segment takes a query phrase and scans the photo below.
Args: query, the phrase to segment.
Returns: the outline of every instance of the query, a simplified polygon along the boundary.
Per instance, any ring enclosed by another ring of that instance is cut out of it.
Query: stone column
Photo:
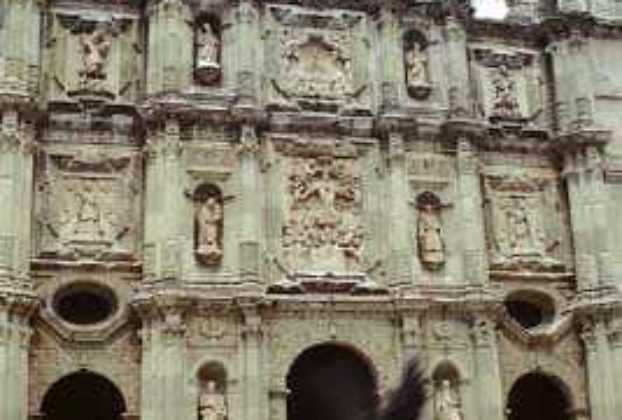
[[[167,119],[149,134],[147,145],[148,160],[147,165],[145,219],[145,248],[144,252],[145,268],[145,277],[150,280],[173,279],[179,279],[181,272],[181,242],[179,224],[180,215],[183,214],[182,205],[183,195],[180,164],[180,154],[181,146],[178,120],[173,119]]]
[[[248,123],[241,126],[240,143],[240,183],[241,197],[239,267],[242,282],[255,283],[259,282],[259,264],[260,250],[259,244],[260,222],[262,215],[262,205],[259,192],[259,148],[256,128]]]
[[[398,107],[400,101],[399,88],[398,83],[404,80],[403,67],[403,60],[402,53],[400,49],[402,42],[399,37],[399,26],[394,11],[384,6],[380,11],[378,22],[379,44],[381,53],[380,68],[381,73],[380,100],[380,106],[385,112]]]
[[[613,378],[612,359],[603,322],[598,319],[590,319],[588,320],[583,320],[581,336],[585,347],[585,354],[590,405],[591,409],[591,418],[595,420],[614,420],[618,418],[619,412],[615,412],[615,396],[616,390],[614,387],[615,382]]]
[[[497,341],[495,330],[492,321],[484,316],[477,316],[474,320],[472,327],[472,332],[474,351],[474,359],[475,371],[473,377],[473,386],[477,399],[476,403],[478,414],[476,418],[490,420],[501,420],[505,419],[505,411],[504,402],[507,400],[503,394],[503,389],[501,381],[501,372],[499,363]]]
[[[6,289],[1,292],[2,304],[0,308],[0,418],[5,419],[26,420],[28,416],[28,358],[31,330],[29,323],[29,318],[36,306],[37,298],[32,294],[17,295]]]
[[[485,234],[483,208],[483,202],[478,161],[472,141],[465,137],[460,137],[457,142],[458,206],[458,212],[461,216],[461,238],[463,254],[462,258],[464,281],[473,284],[482,284],[488,282]]]
[[[192,82],[194,35],[192,24],[193,18],[185,1],[181,0],[168,0],[156,1],[152,0],[147,9],[147,15],[149,23],[147,89],[149,95],[164,92],[181,92],[187,89]]]
[[[243,382],[244,394],[245,420],[268,419],[268,395],[267,388],[268,382],[264,370],[262,321],[259,313],[256,307],[251,304],[242,303],[242,309],[244,317],[244,322],[242,334],[244,357],[244,380]]]
[[[466,34],[464,28],[455,18],[449,17],[445,28],[445,49],[447,80],[449,81],[448,92],[448,99],[450,114],[453,116],[462,116],[470,115],[472,110],[471,101],[468,88],[471,82],[469,76],[469,69],[467,55],[468,48],[466,40]]]
[[[588,289],[596,286],[597,274],[596,260],[592,252],[591,237],[589,226],[587,209],[583,206],[584,187],[580,169],[582,167],[581,156],[570,152],[565,155],[563,174],[565,178],[569,201],[570,210],[571,226],[573,239],[575,263],[575,271],[576,279],[579,289]]]
[[[4,278],[13,283],[27,281],[28,277],[31,252],[31,214],[22,210],[32,208],[33,194],[33,171],[34,127],[32,123],[25,121],[24,114],[12,109],[7,109],[3,112],[0,136],[0,200],[4,203],[11,203],[11,205],[0,206],[0,280]]]
[[[614,389],[618,390],[622,389],[622,314],[619,310],[614,312],[613,318],[610,322],[609,327],[609,338],[612,357],[611,361],[612,361],[611,369],[614,380]],[[622,396],[618,391],[613,394],[615,398],[613,411],[616,413],[622,413]]]
[[[610,133],[606,131],[584,128],[575,133],[560,137],[560,142],[563,150],[569,150],[564,152],[564,165],[563,172],[568,192],[575,257],[575,271],[579,289],[588,289],[600,286],[611,285],[615,283],[613,254],[609,234],[605,185],[604,181],[603,160],[600,149],[608,140]]]
[[[412,195],[408,184],[403,134],[392,132],[389,136],[389,151],[390,161],[389,176],[390,204],[389,210],[390,235],[389,239],[390,249],[390,271],[389,286],[409,284],[413,281],[413,261],[419,261],[413,257],[411,244],[413,240],[409,234],[412,230],[407,222],[412,219],[409,215],[409,200]]]
[[[1,47],[5,50],[2,54],[5,58],[5,74],[4,80],[0,79],[0,92],[21,95],[32,95],[37,93],[39,64],[39,48],[35,47],[39,45],[40,16],[40,2],[36,0],[12,0],[7,2],[4,20],[5,26],[4,30],[5,36],[3,40],[7,43]]]
[[[187,415],[187,403],[186,392],[189,385],[186,375],[186,340],[185,336],[186,328],[181,307],[150,307],[146,305],[139,309],[143,319],[143,326],[141,332],[142,340],[141,415],[141,420],[158,420],[181,419]]]
[[[244,107],[254,105],[257,100],[257,91],[258,77],[257,70],[258,48],[262,48],[259,42],[260,37],[259,32],[259,22],[258,13],[252,0],[241,0],[234,12],[237,37],[237,44],[238,48],[237,57],[236,81],[238,98],[238,106]]]

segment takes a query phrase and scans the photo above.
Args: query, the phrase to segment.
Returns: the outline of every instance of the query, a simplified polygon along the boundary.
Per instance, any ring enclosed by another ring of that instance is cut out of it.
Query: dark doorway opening
[[[566,393],[559,381],[546,375],[538,373],[530,373],[519,378],[512,388],[509,395],[507,408],[508,416],[508,420],[570,420],[571,405]]]
[[[287,420],[373,420],[378,402],[377,396],[375,376],[367,362],[354,352],[348,348],[336,345],[318,345],[303,352],[295,361],[291,368],[287,377],[288,396],[287,401]]]
[[[42,408],[43,420],[121,420],[125,409],[125,403],[122,394],[109,380],[99,375],[85,371],[69,375],[61,379],[50,388],[43,399]]]

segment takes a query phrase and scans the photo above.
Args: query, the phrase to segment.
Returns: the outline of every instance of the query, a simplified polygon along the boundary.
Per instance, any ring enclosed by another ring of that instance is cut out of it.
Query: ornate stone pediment
[[[46,258],[76,259],[81,258],[115,260],[131,258],[134,251],[136,200],[139,162],[135,155],[130,154],[115,156],[89,152],[80,154],[50,154],[44,156],[46,169],[38,181],[39,188],[37,220],[39,224],[39,237],[38,256]]]

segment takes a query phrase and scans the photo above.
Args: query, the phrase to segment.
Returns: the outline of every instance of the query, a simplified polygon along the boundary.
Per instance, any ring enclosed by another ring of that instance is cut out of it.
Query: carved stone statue
[[[463,420],[461,407],[457,397],[456,397],[450,381],[445,379],[441,381],[440,389],[437,390],[434,401],[434,420]]]
[[[81,79],[84,84],[87,84],[106,79],[106,64],[110,46],[109,34],[103,29],[98,28],[91,33],[82,33],[79,38],[82,52],[82,69],[80,72]]]
[[[427,269],[438,269],[443,265],[445,260],[443,236],[440,215],[440,206],[429,200],[422,200],[418,206],[417,241],[420,261]]]
[[[420,43],[414,43],[411,49],[407,53],[406,51],[405,59],[407,71],[407,80],[409,86],[415,86],[426,85],[429,83],[428,68],[428,60],[427,55]]]
[[[516,85],[509,71],[505,65],[500,65],[495,73],[492,81],[492,85],[494,90],[494,100],[492,112],[494,116],[505,118],[520,118],[520,109],[517,97]]]
[[[525,201],[522,197],[514,197],[505,210],[508,227],[507,226],[508,243],[510,251],[513,255],[542,255],[544,252],[542,243],[538,235],[536,227],[533,225],[533,221],[531,217]]]
[[[221,69],[219,61],[221,42],[210,23],[206,21],[196,28],[196,75],[200,82],[204,84],[210,84],[215,82],[220,75]]]
[[[223,212],[222,203],[214,196],[209,196],[201,206],[198,212],[197,219],[198,234],[197,249],[196,253],[205,264],[212,265],[217,264],[222,259],[222,242]]]
[[[407,89],[410,95],[417,99],[424,99],[429,95],[430,87],[428,56],[421,42],[413,42],[411,47],[405,52],[404,60],[405,64]]]
[[[220,392],[216,389],[216,381],[208,381],[199,399],[199,414],[200,420],[226,420],[228,412],[227,413],[226,399],[225,395]]]

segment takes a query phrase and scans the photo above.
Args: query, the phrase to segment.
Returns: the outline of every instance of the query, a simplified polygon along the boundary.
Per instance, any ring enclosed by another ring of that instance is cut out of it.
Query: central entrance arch
[[[41,410],[43,420],[122,420],[122,414],[126,411],[124,398],[115,385],[103,376],[87,371],[81,371],[64,377],[52,385],[44,397]]]
[[[299,355],[292,365],[287,377],[287,387],[289,392],[287,399],[287,420],[373,420],[378,401],[377,396],[375,374],[367,361],[354,351],[344,346],[332,344],[323,344],[309,348]]]
[[[571,403],[567,393],[560,382],[554,378],[540,373],[529,373],[519,378],[513,386],[509,395],[507,408],[508,416],[508,420],[571,420]]]

